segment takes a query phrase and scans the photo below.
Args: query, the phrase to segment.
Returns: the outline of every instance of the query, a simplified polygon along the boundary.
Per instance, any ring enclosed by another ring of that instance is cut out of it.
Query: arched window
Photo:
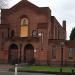
[[[23,37],[28,37],[28,18],[26,17],[22,17],[21,20],[21,31],[20,36]]]
[[[27,44],[25,47],[25,49],[29,49],[34,50],[34,46],[33,48],[32,44]]]
[[[9,47],[8,58],[9,63],[15,64],[18,63],[18,46],[17,45],[13,43],[13,45],[12,43]]]
[[[10,49],[18,49],[18,46],[15,44],[11,44],[9,48]]]
[[[27,26],[28,24],[28,18],[22,18],[21,21],[21,26]]]

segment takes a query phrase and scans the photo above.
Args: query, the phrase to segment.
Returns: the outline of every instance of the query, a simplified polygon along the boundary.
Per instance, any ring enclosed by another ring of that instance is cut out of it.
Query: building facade
[[[62,65],[60,64],[66,65],[70,64],[74,65],[74,63],[75,59],[73,54],[71,53],[74,53],[74,44],[69,44],[71,43],[69,42],[74,43],[74,41],[66,41],[66,21],[63,21],[62,23],[62,27],[60,24],[55,17],[56,16],[51,16],[51,12],[50,8],[46,7],[38,7],[30,2],[26,0],[23,0],[11,8],[9,9],[2,9],[1,12],[1,16],[0,33],[0,63],[26,63],[33,64],[33,63],[37,64],[46,65]]]

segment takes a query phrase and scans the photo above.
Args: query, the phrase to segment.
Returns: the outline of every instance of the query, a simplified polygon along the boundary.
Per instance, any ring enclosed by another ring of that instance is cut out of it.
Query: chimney
[[[64,38],[66,41],[66,20],[64,20],[63,23],[63,28],[65,32],[64,34]]]
[[[64,20],[63,23],[63,28],[66,32],[66,20]]]

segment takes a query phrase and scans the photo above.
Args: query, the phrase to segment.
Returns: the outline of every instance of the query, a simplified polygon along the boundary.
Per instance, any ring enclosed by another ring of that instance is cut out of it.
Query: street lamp
[[[43,33],[41,31],[38,35],[40,38],[41,36],[41,50],[43,50]]]

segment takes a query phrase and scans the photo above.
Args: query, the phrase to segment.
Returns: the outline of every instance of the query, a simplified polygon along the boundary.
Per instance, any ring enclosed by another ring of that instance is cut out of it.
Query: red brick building
[[[9,9],[2,9],[1,12],[1,17],[0,34],[0,63],[30,63],[41,64],[56,65],[60,65],[62,60],[64,65],[70,64],[74,64],[75,59],[73,54],[71,53],[74,53],[74,41],[66,41],[66,21],[63,21],[62,26],[60,24],[54,16],[51,16],[51,12],[50,8],[46,7],[38,7],[35,5],[26,0],[23,0],[11,8]]]

